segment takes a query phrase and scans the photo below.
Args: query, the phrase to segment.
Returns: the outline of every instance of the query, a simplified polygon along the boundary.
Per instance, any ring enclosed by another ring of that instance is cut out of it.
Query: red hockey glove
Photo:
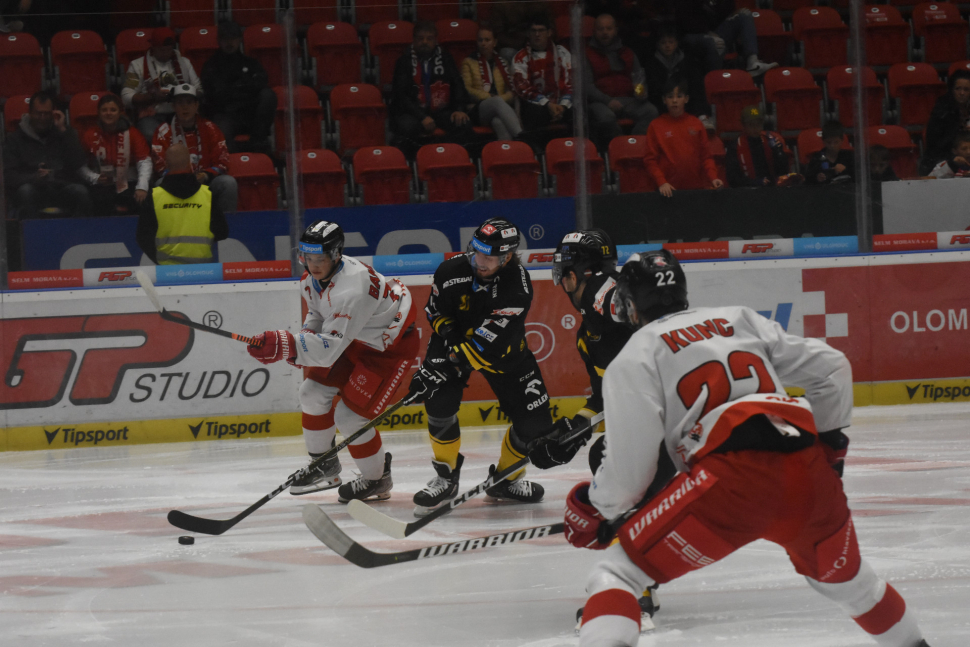
[[[248,346],[247,349],[250,355],[264,364],[270,364],[284,359],[288,361],[296,355],[295,337],[289,332],[284,330],[275,330],[262,333],[254,338],[263,341],[262,346]]]
[[[608,548],[609,542],[601,542],[598,531],[605,518],[589,503],[588,492],[590,481],[580,483],[573,487],[567,497],[564,518],[564,530],[567,541],[575,547],[598,550]]]

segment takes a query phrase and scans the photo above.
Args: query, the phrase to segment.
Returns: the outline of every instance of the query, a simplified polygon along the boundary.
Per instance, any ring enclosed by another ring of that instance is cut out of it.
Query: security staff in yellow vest
[[[228,226],[225,216],[213,201],[209,187],[201,184],[192,171],[189,149],[183,144],[173,144],[166,152],[166,174],[159,186],[152,189],[151,197],[143,202],[137,230],[137,242],[145,254],[157,264],[183,264],[212,262],[212,243],[228,238]]]

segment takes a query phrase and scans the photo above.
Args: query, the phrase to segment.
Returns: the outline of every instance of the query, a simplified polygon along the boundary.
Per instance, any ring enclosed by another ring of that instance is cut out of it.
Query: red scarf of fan
[[[488,61],[479,53],[477,58],[483,85],[483,89],[489,93],[494,82],[492,68]],[[493,55],[493,60],[505,82],[506,88],[511,87],[510,76],[505,61],[501,56]]]
[[[442,77],[445,72],[441,46],[435,48],[429,60],[429,82],[426,89],[423,77],[423,65],[413,48],[410,47],[412,68],[412,77],[418,89],[418,96],[419,104],[431,112],[436,112],[447,107],[450,102],[450,84],[440,79],[432,80],[436,77]],[[427,95],[430,88],[430,97]]]
[[[756,171],[752,157],[749,142],[749,138],[745,135],[741,135],[737,141],[737,155],[739,163],[746,176],[753,180],[758,179],[756,175]],[[762,132],[760,136],[769,173],[772,181],[777,180],[777,174],[774,168],[773,159],[770,140],[775,139],[768,133]]]
[[[128,170],[131,159],[131,149],[129,129],[109,134],[104,133],[103,129],[97,128],[93,148],[96,152],[99,165],[99,173],[104,172],[105,167],[113,167],[115,186],[118,193],[125,191],[128,187]],[[113,149],[113,155],[108,150]]]

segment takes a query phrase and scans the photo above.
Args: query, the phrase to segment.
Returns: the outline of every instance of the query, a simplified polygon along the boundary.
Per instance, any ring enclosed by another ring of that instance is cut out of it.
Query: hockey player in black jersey
[[[503,440],[497,470],[501,471],[526,456],[530,442],[549,433],[553,427],[548,393],[537,362],[525,339],[525,322],[533,297],[531,279],[515,254],[520,240],[519,229],[504,218],[492,218],[483,223],[474,233],[467,253],[444,261],[436,270],[426,311],[433,330],[423,367],[414,377],[410,391],[429,393],[425,403],[434,457],[432,462],[436,475],[414,498],[416,516],[423,516],[456,496],[463,457],[460,453],[460,430],[457,414],[468,379],[473,369],[481,372],[497,397],[500,407],[512,423]],[[525,469],[486,491],[491,498],[524,502],[540,502],[544,491],[541,486],[524,480]],[[433,385],[414,384],[428,379],[429,374],[438,377]]]

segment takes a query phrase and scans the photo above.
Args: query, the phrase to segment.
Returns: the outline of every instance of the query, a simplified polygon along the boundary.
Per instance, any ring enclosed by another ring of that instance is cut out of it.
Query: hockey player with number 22
[[[745,307],[689,308],[685,274],[670,251],[633,254],[621,270],[612,304],[617,317],[636,331],[606,370],[603,385],[606,420],[606,454],[592,481],[577,484],[566,497],[565,538],[575,546],[604,551],[587,578],[587,596],[580,638],[581,647],[637,645],[640,627],[639,593],[650,585],[662,584],[717,561],[758,538],[782,545],[796,571],[818,592],[839,606],[882,647],[927,647],[914,615],[900,594],[861,557],[843,484],[817,434],[849,426],[853,399],[851,367],[843,354],[819,340],[789,335],[776,323]],[[653,497],[645,497],[662,461],[661,443],[679,473]],[[806,398],[789,398],[782,385],[804,387]]]
[[[316,220],[300,236],[299,257],[306,270],[299,285],[308,310],[302,329],[296,336],[285,330],[267,331],[257,336],[265,343],[260,347],[248,346],[249,353],[265,365],[284,359],[296,367],[309,367],[309,374],[300,388],[304,440],[312,461],[333,446],[337,429],[351,434],[396,401],[394,397],[411,362],[419,354],[419,338],[414,325],[415,316],[410,292],[398,279],[388,279],[354,258],[343,255],[344,235],[338,224]],[[379,432],[372,428],[347,447],[360,472],[359,478],[341,485],[339,458],[335,455],[290,486],[290,494],[299,495],[339,486],[338,499],[342,504],[352,499],[389,499],[392,483],[390,471],[391,455],[383,450]],[[342,400],[334,407],[333,402],[338,393]]]

